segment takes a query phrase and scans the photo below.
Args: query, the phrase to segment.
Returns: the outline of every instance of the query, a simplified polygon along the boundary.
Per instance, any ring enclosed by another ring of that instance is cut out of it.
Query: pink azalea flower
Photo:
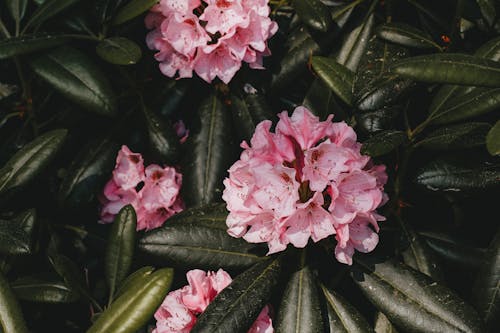
[[[228,273],[221,269],[216,272],[197,270],[188,271],[186,275],[188,281],[188,285],[169,293],[157,310],[154,316],[157,322],[153,333],[188,333],[196,323],[197,316],[202,313],[218,294],[232,282],[232,279]],[[269,312],[269,306],[265,306],[248,332],[249,333],[273,333],[274,331]]]
[[[340,262],[351,264],[354,251],[367,252],[372,251],[378,242],[378,221],[385,219],[375,211],[387,201],[387,195],[382,191],[387,179],[384,166],[374,166],[369,157],[360,153],[361,144],[357,142],[355,131],[345,123],[332,123],[333,114],[322,122],[304,107],[297,107],[290,117],[286,111],[280,114],[275,133],[270,132],[271,122],[266,120],[258,124],[249,145],[245,141],[241,145],[243,151],[240,158],[229,170],[229,177],[225,179],[223,197],[227,204],[229,214],[226,222],[229,234],[234,237],[241,237],[252,243],[267,243],[269,248],[268,254],[283,251],[289,243],[300,248],[305,247],[311,238],[315,243],[334,234],[337,241],[335,255]]]
[[[248,63],[251,68],[263,69],[263,57],[271,54],[266,41],[273,36],[278,30],[277,24],[269,18],[270,11],[267,0],[191,0],[187,1],[171,0],[161,0],[158,5],[154,5],[145,19],[145,26],[151,30],[146,37],[146,41],[149,48],[158,51],[155,55],[156,60],[160,62],[160,71],[169,78],[178,75],[179,78],[192,77],[193,70],[203,79],[209,83],[217,77],[227,84],[241,67],[242,62]]]

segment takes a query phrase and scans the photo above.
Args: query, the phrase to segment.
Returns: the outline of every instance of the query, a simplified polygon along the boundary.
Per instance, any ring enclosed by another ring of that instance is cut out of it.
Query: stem
[[[6,38],[10,38],[11,36],[11,35],[5,25],[1,19],[0,20],[0,32],[2,32],[2,33]]]

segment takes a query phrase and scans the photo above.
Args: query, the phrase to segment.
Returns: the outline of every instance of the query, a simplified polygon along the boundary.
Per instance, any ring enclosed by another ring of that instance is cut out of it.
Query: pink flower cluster
[[[297,107],[290,118],[286,111],[281,113],[274,133],[270,132],[271,121],[267,120],[259,123],[251,140],[251,146],[244,142],[240,145],[244,149],[239,160],[229,168],[229,177],[224,180],[225,189],[223,195],[230,213],[227,219],[228,233],[234,237],[242,237],[249,242],[255,243],[268,242],[269,254],[284,250],[289,243],[300,248],[305,247],[310,237],[315,242],[334,234],[337,241],[335,252],[336,260],[351,265],[355,249],[362,252],[371,252],[378,243],[378,222],[385,219],[374,211],[388,200],[383,190],[387,177],[384,165],[373,166],[368,156],[360,155],[360,144],[353,129],[343,122],[333,123],[331,114],[323,123],[304,107]]]
[[[228,273],[221,269],[216,272],[205,272],[201,270],[192,270],[187,273],[187,279],[189,284],[180,289],[170,292],[166,297],[154,316],[157,321],[156,326],[152,333],[188,333],[196,323],[197,315],[203,312],[214,298],[226,287],[230,284],[232,280]],[[269,313],[269,307],[265,306],[248,332],[249,333],[270,333],[274,332],[271,319]]]
[[[112,222],[115,216],[125,205],[130,204],[134,207],[137,215],[137,230],[150,230],[160,226],[172,215],[183,210],[183,203],[179,195],[180,188],[182,183],[182,175],[172,167],[164,167],[154,164],[144,167],[144,162],[141,154],[132,152],[127,146],[122,146],[116,160],[116,165],[111,178],[106,185],[101,200],[102,205],[101,216],[101,222]]]
[[[160,63],[160,69],[163,74],[169,77],[174,77],[178,71],[179,78],[192,77],[193,70],[202,78],[209,83],[218,76],[224,83],[228,83],[240,68],[243,61],[249,64],[251,68],[262,69],[263,56],[271,55],[266,42],[278,29],[278,25],[269,18],[270,10],[267,0],[162,0],[154,6],[146,17],[145,21],[147,29],[155,29],[148,33],[146,40],[149,48],[160,51],[154,55]]]

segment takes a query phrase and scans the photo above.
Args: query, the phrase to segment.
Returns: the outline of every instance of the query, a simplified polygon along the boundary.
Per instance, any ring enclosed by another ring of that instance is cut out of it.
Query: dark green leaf
[[[402,109],[399,105],[393,106],[385,107],[376,111],[357,113],[356,116],[357,128],[358,128],[368,133],[375,133],[380,131],[387,130],[395,128],[395,121]]]
[[[472,291],[473,303],[492,332],[496,330],[500,324],[500,268],[500,230],[490,244],[485,255],[485,263],[479,267],[476,280]]]
[[[418,29],[412,26],[402,23],[387,23],[379,26],[376,30],[376,34],[378,37],[387,41],[409,47],[418,48],[436,48],[441,50],[440,46],[434,42],[431,36],[425,32]]]
[[[122,282],[117,291],[114,298],[117,298],[130,289],[137,288],[138,285],[142,284],[145,278],[153,273],[154,267],[150,266],[146,266],[139,269],[131,274]]]
[[[154,112],[146,107],[144,107],[143,110],[145,117],[150,147],[159,160],[170,165],[176,163],[180,153],[180,142],[172,124],[162,118]]]
[[[293,6],[297,14],[303,22],[312,28],[323,32],[327,32],[332,25],[332,18],[330,13],[327,7],[319,0],[293,0]]]
[[[352,90],[354,75],[349,69],[339,64],[334,59],[317,56],[312,58],[312,64],[313,68],[318,75],[335,93],[339,97],[347,104],[351,106],[352,100]]]
[[[497,15],[496,11],[495,2],[494,0],[476,0],[480,8],[482,14],[486,21],[487,21],[488,25],[493,26],[495,19]]]
[[[6,255],[24,255],[33,253],[33,235],[35,231],[36,215],[36,211],[34,209],[21,213],[11,220],[0,220],[0,253]]]
[[[110,292],[110,299],[112,299],[117,288],[126,277],[130,270],[136,244],[136,233],[137,219],[135,211],[131,205],[127,205],[121,209],[114,219],[107,245],[105,261],[105,276]]]
[[[379,133],[371,137],[363,143],[361,153],[369,155],[373,157],[381,156],[387,154],[391,152],[401,145],[406,139],[406,135],[405,132],[388,130]]]
[[[169,268],[163,268],[143,278],[141,283],[126,291],[118,298],[100,315],[95,323],[90,328],[86,333],[105,333],[109,332],[118,333],[135,333],[149,321],[164,299],[170,288],[173,278],[173,270]]]
[[[28,2],[27,0],[6,0],[6,5],[9,10],[12,17],[16,22],[20,22],[21,20],[24,16]]]
[[[282,298],[275,326],[276,333],[299,332],[304,333],[323,332],[323,323],[317,284],[314,276],[309,267],[305,266],[292,274],[288,282]]]
[[[125,0],[96,0],[95,3],[95,12],[98,18],[101,23],[108,21],[109,18],[113,15],[116,10],[124,1]]]
[[[412,269],[404,264],[391,261],[387,261],[375,263],[369,262],[364,257],[362,262],[359,257],[353,273],[355,281],[372,304],[387,316],[391,322],[404,331],[419,332],[484,332],[483,325],[476,312],[453,292],[439,283],[434,281],[426,275]]]
[[[114,25],[118,25],[130,20],[140,15],[149,9],[159,1],[157,0],[130,0],[127,4],[120,9],[114,18],[112,22]]]
[[[380,312],[377,312],[375,316],[375,326],[374,328],[376,333],[398,333],[394,326],[392,324],[384,314]]]
[[[73,292],[64,282],[57,278],[53,277],[43,277],[28,276],[19,278],[12,283],[11,286],[16,296],[23,300],[38,303],[71,303],[78,300],[78,294]]]
[[[500,87],[500,63],[491,60],[463,54],[446,53],[448,54],[433,54],[413,57],[401,60],[391,66],[390,71],[400,75],[414,79],[418,81],[464,85],[471,85],[491,87]]]
[[[329,114],[335,114],[335,121],[346,121],[349,117],[347,111],[340,106],[340,102],[333,92],[321,79],[317,78],[310,86],[302,103],[302,105],[311,111],[315,115],[324,120]]]
[[[233,143],[231,125],[231,114],[216,96],[212,95],[209,99],[204,100],[196,115],[196,123],[191,126],[189,138],[186,143],[188,152],[185,156],[184,162],[183,195],[187,206],[199,206],[220,200],[222,192],[223,180],[226,175],[226,171],[234,160]]]
[[[61,130],[55,130],[45,133],[26,145],[13,156],[4,166],[0,171],[0,194],[16,190],[26,185],[38,176],[48,165],[62,146],[67,134],[67,130],[59,129]]]
[[[370,14],[354,29],[349,33],[344,41],[340,50],[336,57],[338,63],[342,65],[355,72],[364,54],[374,26],[374,15]]]
[[[237,128],[237,133],[238,131],[240,141],[243,140],[249,141],[253,135],[257,124],[267,119],[271,120],[273,115],[269,106],[262,95],[257,92],[252,92],[241,98],[235,95],[231,95],[231,110],[233,117],[233,122]]]
[[[52,51],[33,60],[31,63],[33,69],[40,77],[51,85],[59,92],[66,97],[84,108],[99,114],[110,116],[115,114],[116,108],[116,104],[115,97],[110,84],[104,73],[83,53],[75,49],[65,46]]]
[[[187,209],[170,217],[168,222],[171,224],[175,224],[190,223],[207,226],[208,227],[219,228],[222,230],[226,231],[227,227],[225,224],[227,217],[228,213],[225,203],[218,203],[199,207]]]
[[[113,37],[105,39],[96,46],[96,51],[99,56],[106,61],[113,64],[122,65],[129,65],[137,63],[140,59],[142,55],[141,48],[134,42],[126,38],[120,37]]]
[[[470,148],[484,145],[487,133],[491,126],[486,123],[463,123],[465,124],[460,124],[442,127],[432,132],[421,141],[416,144],[416,146],[421,146],[428,149],[435,150],[461,149],[466,148]]]
[[[354,306],[349,303],[342,297],[334,291],[322,285],[321,288],[326,301],[329,324],[329,332],[350,333],[362,333],[373,332],[373,330],[366,320],[358,311]]]
[[[24,31],[29,27],[37,27],[43,23],[47,20],[61,12],[74,4],[80,0],[47,0],[41,5],[37,9],[31,16],[25,27]]]
[[[500,121],[497,121],[493,127],[490,130],[487,135],[486,140],[487,148],[490,154],[494,156],[495,156],[500,154]]]
[[[63,44],[69,40],[68,35],[56,35],[44,33],[36,33],[38,34],[26,35],[5,39],[0,41],[0,59],[3,59],[18,55],[25,54],[49,48]]]
[[[8,282],[0,271],[0,309],[2,309],[0,312],[0,328],[3,332],[10,333],[28,333],[29,331],[24,320],[23,316],[22,311],[15,296],[10,287]]]
[[[195,325],[190,333],[209,333],[246,332],[251,326],[259,314],[270,299],[273,289],[277,286],[281,270],[281,263],[279,258],[268,260],[255,265],[235,278],[229,286],[222,290],[220,294],[213,300],[202,314],[198,317]]]

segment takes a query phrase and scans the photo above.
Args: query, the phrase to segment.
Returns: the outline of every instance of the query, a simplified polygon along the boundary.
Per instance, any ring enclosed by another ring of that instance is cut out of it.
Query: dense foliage
[[[269,304],[275,332],[498,332],[500,328],[500,235],[498,212],[500,180],[500,2],[493,0],[270,0],[270,18],[280,26],[268,43],[272,55],[264,58],[264,71],[243,65],[228,85],[211,75],[206,82],[197,76],[177,80],[163,75],[146,41],[145,16],[157,0],[1,0],[0,11],[0,332],[146,332],[155,326],[154,314],[169,291],[186,285],[186,272],[194,269],[230,272],[232,281],[198,317],[191,332],[247,332],[265,305]],[[222,198],[227,171],[241,154],[240,142],[251,138],[258,123],[269,118],[276,125],[278,113],[304,105],[323,121],[331,114],[355,128],[362,152],[386,168],[388,202],[377,211],[387,219],[380,223],[379,243],[373,254],[355,253],[352,265],[339,263],[333,254],[337,242],[330,238],[266,256],[267,244],[253,244],[227,234],[227,210]],[[143,155],[145,163],[173,167],[182,174],[181,196],[186,210],[172,216],[158,229],[137,231],[139,213],[129,204],[119,211],[112,224],[99,224],[104,188],[110,177],[122,144]],[[187,141],[181,144],[173,126],[181,119],[189,131]]]

